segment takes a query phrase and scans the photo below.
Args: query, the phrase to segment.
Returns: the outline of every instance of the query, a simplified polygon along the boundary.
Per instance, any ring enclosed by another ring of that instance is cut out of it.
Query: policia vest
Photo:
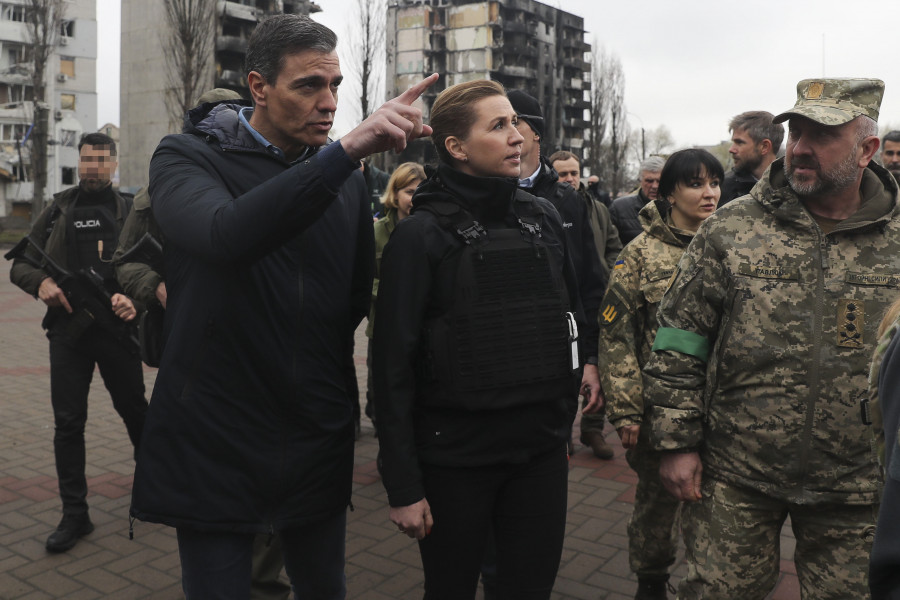
[[[426,322],[418,358],[418,379],[421,403],[427,406],[474,410],[490,410],[572,397],[576,390],[578,365],[575,330],[561,265],[552,256],[542,237],[543,210],[533,196],[518,189],[513,204],[520,228],[486,229],[456,203],[431,200],[418,207],[436,216],[442,228],[452,233],[463,245],[456,268],[453,304],[447,312]],[[445,261],[442,267],[453,268],[452,261]]]

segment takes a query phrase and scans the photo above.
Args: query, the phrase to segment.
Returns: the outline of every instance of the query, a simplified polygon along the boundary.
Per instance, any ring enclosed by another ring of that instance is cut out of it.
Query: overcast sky
[[[728,137],[727,124],[732,116],[748,110],[766,110],[778,114],[794,105],[797,81],[811,77],[878,77],[887,83],[879,124],[900,126],[900,76],[891,31],[900,21],[900,2],[893,0],[791,0],[742,0],[553,0],[546,3],[584,17],[588,43],[598,42],[620,57],[626,77],[626,101],[632,127],[651,130],[665,123],[679,146],[714,144]],[[99,83],[98,122],[118,122],[118,46],[119,0],[98,0],[99,39],[117,42],[114,49],[101,46],[98,58]],[[313,17],[335,30],[339,37],[339,49],[352,38],[347,31],[357,0],[315,0],[324,11]],[[345,132],[354,124],[341,116],[356,113],[339,103],[336,126]],[[354,101],[349,94],[343,95],[342,104]]]

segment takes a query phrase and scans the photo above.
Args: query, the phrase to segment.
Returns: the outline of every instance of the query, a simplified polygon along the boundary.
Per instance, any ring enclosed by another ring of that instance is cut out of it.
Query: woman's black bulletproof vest
[[[448,202],[430,202],[419,207],[436,215],[441,225],[464,243],[456,271],[453,305],[446,313],[425,323],[419,358],[419,388],[422,392],[420,399],[423,405],[474,410],[489,410],[572,397],[578,388],[573,373],[570,351],[572,343],[567,315],[569,300],[560,262],[542,239],[543,210],[530,194],[518,190],[514,203],[514,210],[520,225],[518,229],[486,229],[459,205]]]

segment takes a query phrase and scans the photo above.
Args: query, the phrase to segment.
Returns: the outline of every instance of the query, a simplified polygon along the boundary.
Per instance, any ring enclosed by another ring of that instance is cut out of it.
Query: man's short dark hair
[[[884,135],[882,142],[882,149],[883,151],[883,146],[885,142],[889,142],[900,143],[900,130],[893,130]]]
[[[335,50],[338,38],[332,30],[306,16],[289,14],[271,16],[259,23],[249,39],[245,62],[245,76],[254,71],[258,72],[267,83],[274,85],[281,70],[286,56],[308,50],[312,50],[327,54]]]
[[[564,161],[574,159],[578,162],[579,166],[581,165],[581,161],[578,156],[571,152],[563,150],[560,150],[551,155],[548,159],[551,165],[558,161]]]
[[[80,151],[84,145],[97,146],[108,146],[111,156],[117,156],[116,144],[112,138],[105,134],[97,132],[98,133],[89,133],[82,135],[78,144],[78,150]]]
[[[782,124],[773,124],[774,115],[766,111],[747,111],[736,116],[729,122],[729,131],[741,130],[746,132],[756,145],[765,139],[769,139],[772,144],[773,153],[777,154],[784,138],[784,128]]]

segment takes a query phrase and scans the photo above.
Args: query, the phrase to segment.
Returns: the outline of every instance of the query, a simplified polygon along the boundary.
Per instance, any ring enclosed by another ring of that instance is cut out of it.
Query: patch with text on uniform
[[[837,338],[836,342],[838,347],[860,348],[863,343],[863,333],[865,325],[865,314],[863,301],[850,299],[843,299],[838,301],[837,310]]]

